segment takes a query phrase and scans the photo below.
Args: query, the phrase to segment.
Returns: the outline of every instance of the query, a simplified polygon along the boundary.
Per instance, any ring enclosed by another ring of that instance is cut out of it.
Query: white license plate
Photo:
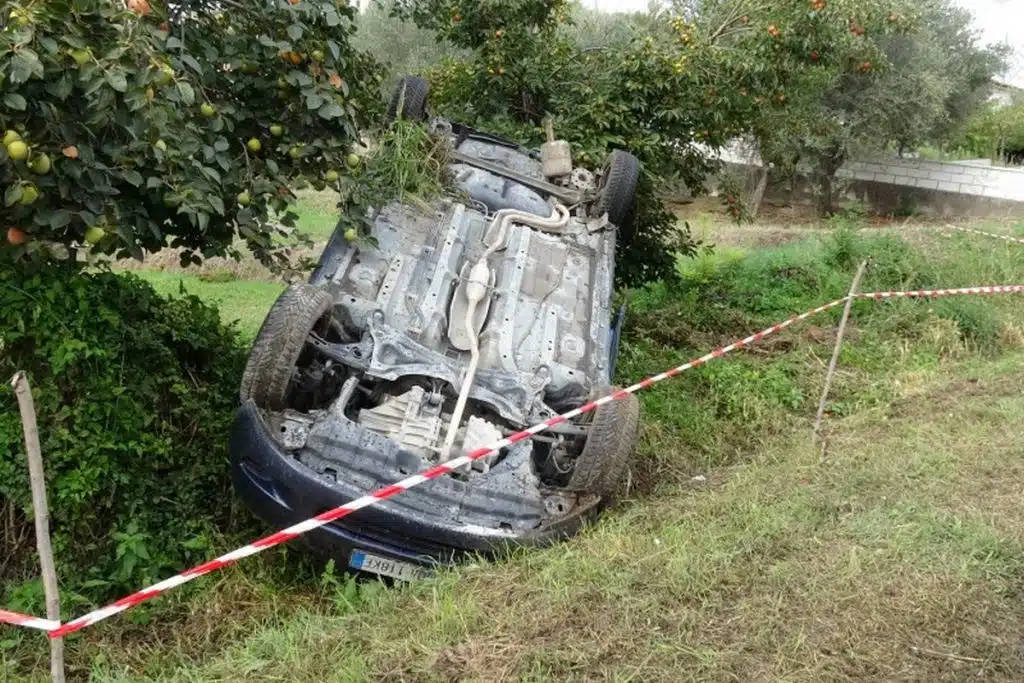
[[[355,550],[351,554],[349,564],[351,568],[401,580],[408,581],[425,578],[430,575],[430,571],[423,567],[410,563],[399,561],[376,555],[360,550]]]

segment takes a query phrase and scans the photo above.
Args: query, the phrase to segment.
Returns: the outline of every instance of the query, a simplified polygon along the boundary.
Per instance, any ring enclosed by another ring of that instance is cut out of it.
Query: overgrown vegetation
[[[1024,98],[1018,98],[1018,101],[1006,106],[988,106],[971,118],[951,144],[954,149],[976,157],[989,158],[999,163],[1024,164]]]
[[[211,549],[211,533],[229,531],[248,516],[235,517],[226,454],[229,429],[237,401],[237,385],[246,356],[234,330],[223,326],[217,311],[194,297],[164,298],[135,276],[44,270],[28,278],[11,266],[0,268],[0,377],[26,370],[33,387],[46,466],[56,556],[67,605],[108,598],[206,558]],[[5,521],[0,535],[0,591],[7,606],[35,612],[41,610],[31,517],[31,505],[21,424],[13,394],[0,391],[0,511]]]
[[[425,204],[451,187],[448,176],[448,148],[446,139],[431,136],[422,123],[399,119],[379,131],[376,141],[365,162],[350,164],[350,174],[339,181],[340,199],[340,220],[345,230],[346,239],[353,240],[360,236],[370,240],[375,219],[366,212],[369,207],[379,209],[393,201]]]

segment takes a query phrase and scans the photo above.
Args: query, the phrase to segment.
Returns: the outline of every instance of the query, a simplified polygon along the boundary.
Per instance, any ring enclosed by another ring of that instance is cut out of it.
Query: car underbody
[[[374,212],[373,244],[351,244],[336,230],[308,284],[289,289],[271,312],[257,340],[243,384],[243,402],[232,447],[236,487],[255,510],[274,524],[310,516],[579,406],[610,390],[621,314],[611,311],[616,226],[593,209],[599,179],[582,168],[552,179],[542,158],[505,141],[436,119],[431,133],[451,140],[454,193],[429,203],[392,203]],[[579,523],[608,500],[636,432],[637,408],[627,404],[563,425],[479,460],[451,475],[380,504],[346,527],[339,524],[310,539],[313,546],[363,549],[425,563],[449,560],[461,552],[489,552],[501,546],[543,543],[577,530]],[[587,438],[594,428],[608,433],[599,442]],[[615,430],[627,432],[628,442],[610,437]]]

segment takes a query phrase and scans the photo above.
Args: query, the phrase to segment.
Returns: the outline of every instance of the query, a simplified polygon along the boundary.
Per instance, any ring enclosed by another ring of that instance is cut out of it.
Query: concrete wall
[[[962,164],[900,159],[876,159],[864,161],[851,161],[844,165],[836,175],[845,179],[932,190],[978,197],[1024,202],[1024,169],[997,167],[982,167]]]
[[[876,212],[884,214],[912,211],[950,218],[959,217],[1024,217],[1024,169],[1000,167],[974,160],[963,162],[937,162],[914,159],[884,158],[880,157],[850,161],[841,168],[837,175],[847,187],[847,196],[867,202]],[[732,168],[746,168],[763,166],[755,149],[736,141],[719,153],[719,158]],[[792,200],[809,200],[811,189],[805,179],[795,183],[795,196],[788,196]],[[774,184],[769,187],[768,196],[777,198],[787,195],[787,188]]]

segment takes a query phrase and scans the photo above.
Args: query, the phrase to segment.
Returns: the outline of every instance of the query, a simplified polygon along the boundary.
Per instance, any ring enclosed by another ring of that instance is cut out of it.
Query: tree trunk
[[[820,156],[818,173],[819,179],[819,216],[824,218],[832,215],[835,207],[834,186],[835,175],[845,162],[847,154],[839,149],[835,149],[832,153]]]
[[[819,174],[819,184],[818,213],[820,217],[825,218],[830,217],[833,213],[834,206],[833,197],[833,180],[832,176],[823,172]]]
[[[769,167],[763,166],[759,172],[758,181],[754,189],[748,205],[748,210],[751,217],[756,218],[758,214],[764,195],[766,191],[769,173]]]

